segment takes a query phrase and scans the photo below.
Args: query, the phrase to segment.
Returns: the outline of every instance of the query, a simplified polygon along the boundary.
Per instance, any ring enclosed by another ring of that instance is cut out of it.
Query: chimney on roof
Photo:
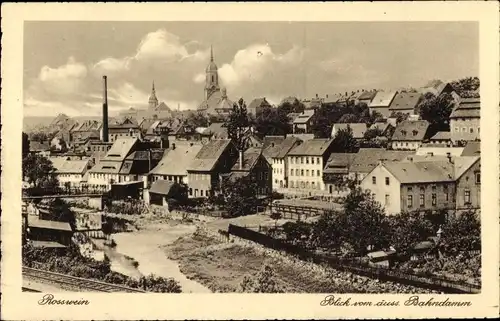
[[[326,94],[326,98],[328,98],[328,94]]]
[[[413,162],[413,157],[409,156],[407,159],[411,162]]]
[[[242,170],[243,168],[243,150],[241,150],[243,149],[239,150],[239,169]]]
[[[176,146],[175,143],[172,143],[172,150],[175,150]]]
[[[316,92],[316,98],[318,98],[318,94]]]
[[[452,164],[453,164],[453,160],[451,155],[452,154],[448,152],[447,154],[448,162]]]
[[[108,142],[109,138],[108,137],[108,109],[107,88],[107,76],[103,76],[103,104],[102,121],[103,125],[102,126],[102,141],[104,142]]]

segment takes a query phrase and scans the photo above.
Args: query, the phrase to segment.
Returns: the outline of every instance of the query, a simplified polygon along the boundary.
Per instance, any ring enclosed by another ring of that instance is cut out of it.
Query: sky
[[[210,58],[210,46],[213,46],[214,58],[219,70],[220,86],[225,87],[229,98],[233,100],[243,98],[247,101],[263,96],[276,105],[286,96],[306,98],[360,89],[389,89],[403,87],[418,87],[433,79],[452,80],[479,74],[479,30],[476,22],[24,22],[24,116],[55,116],[61,112],[69,116],[95,116],[100,114],[102,106],[102,75],[108,75],[108,100],[111,115],[128,108],[146,108],[153,80],[159,102],[163,101],[172,109],[196,109],[203,99],[204,72]]]

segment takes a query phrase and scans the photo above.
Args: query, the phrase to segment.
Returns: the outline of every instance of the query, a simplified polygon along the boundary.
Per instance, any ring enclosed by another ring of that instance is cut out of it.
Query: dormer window
[[[413,132],[413,136],[415,136],[419,133],[418,132],[417,130],[413,130],[412,134]]]

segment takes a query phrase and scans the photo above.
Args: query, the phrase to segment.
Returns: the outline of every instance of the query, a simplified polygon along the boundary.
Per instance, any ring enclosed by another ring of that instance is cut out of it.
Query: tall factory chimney
[[[108,142],[108,109],[107,88],[107,76],[103,76],[103,98],[102,127],[102,141],[104,142]]]

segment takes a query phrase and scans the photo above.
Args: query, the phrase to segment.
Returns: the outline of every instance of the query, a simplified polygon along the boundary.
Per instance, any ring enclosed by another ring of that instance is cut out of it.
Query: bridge
[[[106,194],[103,193],[99,194],[91,194],[87,193],[89,194],[58,194],[48,195],[28,196],[22,196],[22,201],[26,200],[47,199],[55,199],[60,198],[58,199],[67,198],[87,198],[92,197],[90,198],[102,197]]]
[[[22,194],[22,200],[34,200],[64,198],[93,198],[102,197],[108,195],[108,190],[103,189],[85,188],[68,188],[64,189],[56,188],[52,189],[25,188]]]

